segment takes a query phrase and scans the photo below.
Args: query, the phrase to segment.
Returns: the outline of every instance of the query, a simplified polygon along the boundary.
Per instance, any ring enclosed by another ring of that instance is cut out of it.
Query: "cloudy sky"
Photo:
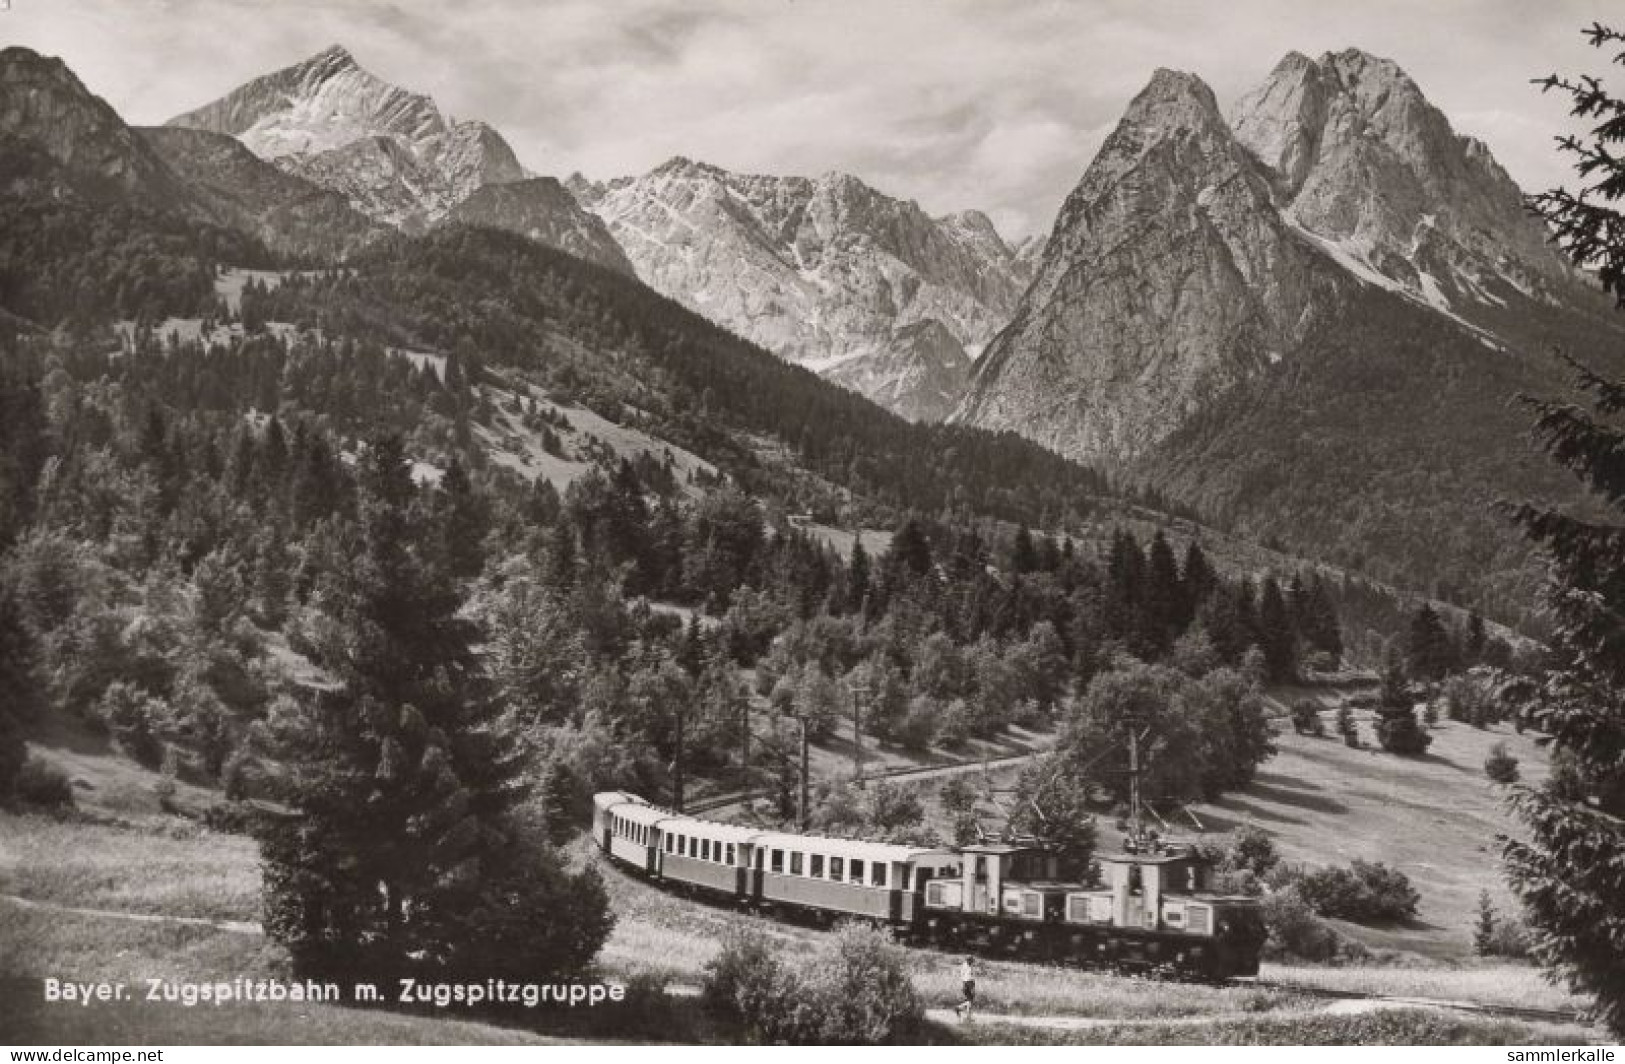
[[[937,213],[971,207],[987,210],[1008,236],[1044,229],[1128,101],[1158,65],[1187,70],[1206,78],[1226,106],[1294,48],[1311,55],[1354,45],[1399,61],[1461,130],[1481,137],[1525,188],[1546,187],[1568,176],[1550,141],[1565,116],[1557,98],[1541,96],[1527,79],[1555,70],[1604,69],[1577,31],[1618,6],[1593,0],[1206,0],[337,0],[13,0],[0,15],[0,44],[22,44],[63,57],[85,82],[134,123],[155,123],[214,98],[249,79],[341,42],[374,74],[433,97],[454,116],[484,119],[502,130],[531,169],[562,176],[576,169],[599,178],[644,171],[678,153],[747,172],[811,174],[842,169]]]

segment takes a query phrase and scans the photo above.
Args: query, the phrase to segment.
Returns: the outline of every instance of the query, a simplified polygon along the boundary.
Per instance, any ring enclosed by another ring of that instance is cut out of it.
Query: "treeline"
[[[652,432],[715,460],[753,493],[770,493],[781,472],[737,440],[741,433],[781,440],[796,455],[793,463],[883,509],[939,514],[984,515],[1049,527],[1075,526],[1092,511],[1089,499],[1110,490],[1102,475],[1009,434],[912,424],[739,338],[632,280],[511,234],[454,227],[416,239],[396,238],[360,254],[347,272],[289,279],[258,301],[251,314],[277,320],[312,323],[328,333],[464,353],[489,365],[525,369],[555,394],[581,400],[616,421],[625,405],[640,410]]]
[[[222,310],[214,286],[216,263],[270,267],[277,259],[250,235],[135,204],[122,202],[92,203],[74,198],[4,196],[0,200],[0,307],[45,329],[63,326],[85,333],[119,319],[157,322],[166,317],[199,317]]]

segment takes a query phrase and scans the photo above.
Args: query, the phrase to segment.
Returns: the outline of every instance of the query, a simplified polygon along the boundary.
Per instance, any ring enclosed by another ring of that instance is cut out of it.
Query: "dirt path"
[[[0,894],[0,900],[26,909],[66,914],[117,919],[130,922],[154,924],[176,924],[205,927],[229,933],[263,935],[263,928],[259,923],[245,921],[213,920],[204,918],[138,913],[126,911],[75,907],[46,902],[36,901],[8,894]]]

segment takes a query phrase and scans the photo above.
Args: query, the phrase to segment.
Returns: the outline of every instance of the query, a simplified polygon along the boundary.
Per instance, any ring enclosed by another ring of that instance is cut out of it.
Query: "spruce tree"
[[[1269,576],[1264,581],[1258,609],[1259,644],[1264,654],[1265,667],[1272,682],[1283,683],[1294,679],[1297,665],[1295,639],[1287,605],[1279,584],[1274,576]]]
[[[853,611],[862,612],[868,598],[870,589],[871,563],[862,542],[861,532],[855,536],[847,568],[847,606]]]
[[[1180,574],[1181,608],[1180,623],[1182,629],[1189,626],[1196,618],[1201,608],[1211,593],[1216,582],[1216,577],[1199,544],[1194,539],[1187,547]]]
[[[0,584],[0,800],[9,795],[27,757],[24,735],[25,725],[40,711],[44,704],[43,689],[38,671],[33,640],[14,598],[7,588]]]
[[[1412,616],[1407,640],[1407,654],[1410,675],[1419,680],[1433,683],[1441,680],[1453,668],[1454,656],[1451,638],[1438,614],[1429,603],[1424,602]]]
[[[1433,740],[1420,725],[1415,715],[1412,692],[1397,651],[1390,647],[1384,666],[1377,713],[1376,730],[1380,745],[1387,751],[1407,756],[1420,756]]]
[[[1576,365],[1579,384],[1594,413],[1563,399],[1526,399],[1545,450],[1615,510],[1615,520],[1584,520],[1557,508],[1528,503],[1510,508],[1511,517],[1549,558],[1549,600],[1557,622],[1552,656],[1561,665],[1548,680],[1528,717],[1550,737],[1558,770],[1544,786],[1519,788],[1514,800],[1527,836],[1503,842],[1507,870],[1533,932],[1532,955],[1575,989],[1596,995],[1599,1017],[1617,1034],[1625,1034],[1625,621],[1625,522],[1625,437],[1616,420],[1625,409],[1625,384]],[[1603,286],[1625,307],[1625,216],[1616,205],[1625,198],[1625,163],[1618,146],[1625,141],[1625,100],[1609,94],[1598,77],[1570,79],[1552,75],[1543,84],[1569,97],[1573,115],[1594,124],[1588,141],[1571,136],[1562,141],[1584,183],[1580,191],[1557,190],[1534,197],[1531,204],[1553,228],[1561,245],[1576,264],[1595,269]],[[1625,63],[1625,34],[1597,24],[1587,33],[1591,43]]]
[[[1164,534],[1159,530],[1154,537],[1147,558],[1143,597],[1145,616],[1149,634],[1159,655],[1164,654],[1171,645],[1175,635],[1182,627],[1182,590],[1178,568],[1173,552]]]
[[[274,714],[264,735],[287,770],[282,797],[294,812],[262,837],[267,932],[289,950],[300,973],[331,976],[430,967],[456,972],[567,971],[586,960],[576,948],[548,958],[534,951],[562,940],[548,935],[535,907],[559,906],[557,919],[601,926],[604,914],[570,910],[567,875],[509,814],[523,795],[513,750],[503,737],[472,646],[474,630],[460,615],[454,579],[442,563],[398,437],[372,440],[361,459],[359,525],[353,534],[353,559],[325,576],[320,607],[328,622],[315,650],[318,663],[338,681],[335,689],[317,691]],[[519,926],[528,929],[529,938],[503,937]],[[579,897],[592,898],[593,883],[581,883]]]
[[[1036,571],[1039,566],[1038,554],[1030,529],[1024,524],[1019,526],[1014,536],[1011,555],[1011,569],[1017,574],[1027,574]]]

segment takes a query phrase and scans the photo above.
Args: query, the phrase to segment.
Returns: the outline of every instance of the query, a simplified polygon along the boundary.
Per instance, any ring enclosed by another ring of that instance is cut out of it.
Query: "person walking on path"
[[[974,1006],[976,989],[973,957],[966,956],[960,966],[963,1000],[955,1009],[962,1021],[969,1019]]]

